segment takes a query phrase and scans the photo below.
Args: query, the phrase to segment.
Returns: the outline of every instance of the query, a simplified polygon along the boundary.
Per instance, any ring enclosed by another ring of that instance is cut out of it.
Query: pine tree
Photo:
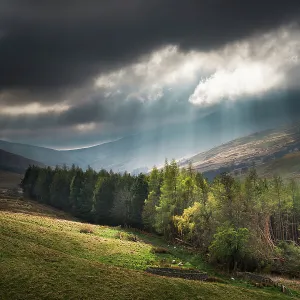
[[[143,224],[148,230],[154,230],[156,214],[156,206],[158,206],[161,193],[160,191],[163,179],[162,174],[156,167],[154,167],[151,172],[148,181],[148,188],[149,192],[144,204],[143,210],[142,214]]]
[[[132,197],[132,193],[129,186],[126,185],[122,186],[124,185],[117,187],[115,192],[114,195],[114,199],[112,208],[110,212],[111,214],[112,223],[115,225],[120,225],[127,226],[131,225],[130,214]]]
[[[178,214],[177,212],[176,204],[178,200],[177,183],[177,177],[179,173],[178,167],[174,159],[169,165],[167,161],[164,168],[163,183],[161,187],[161,194],[158,205],[156,208],[155,227],[158,232],[164,234],[168,238],[172,238],[173,232],[174,234],[175,229],[173,221],[173,217]]]
[[[111,174],[107,177],[99,176],[95,187],[93,203],[94,203],[94,209],[93,207],[95,222],[102,224],[112,224],[111,216],[111,210],[113,206],[115,190],[116,185],[117,181],[117,176]]]
[[[46,168],[40,168],[38,174],[34,188],[34,194],[36,195],[36,199],[40,202],[47,204],[51,203],[50,202],[50,186],[52,182],[53,174],[53,172],[50,167]]]
[[[84,174],[84,178],[82,187],[80,191],[80,206],[78,209],[78,216],[87,221],[93,221],[93,214],[92,209],[93,211],[94,198],[93,200],[94,193],[97,177],[97,173],[89,167]]]
[[[84,174],[82,170],[80,169],[76,169],[78,170],[72,170],[70,175],[74,174],[70,185],[70,196],[69,200],[71,208],[72,213],[77,217],[81,217],[81,211],[82,201],[81,192],[83,188],[84,184]]]
[[[21,182],[21,186],[23,190],[25,196],[30,198],[32,199],[36,199],[36,193],[35,188],[39,174],[40,170],[40,168],[36,166],[29,166],[25,173],[24,177]]]
[[[136,227],[142,227],[142,213],[144,204],[148,194],[148,184],[146,180],[146,176],[142,174],[140,174],[135,178],[133,183],[131,187],[131,193],[132,199],[131,197],[130,211],[130,215],[129,217],[131,226]]]
[[[54,174],[52,182],[50,188],[50,204],[59,209],[61,209],[65,211],[71,211],[71,206],[69,201],[70,193],[70,184],[71,180],[70,178],[70,174],[67,169],[62,169],[56,168],[54,172]]]

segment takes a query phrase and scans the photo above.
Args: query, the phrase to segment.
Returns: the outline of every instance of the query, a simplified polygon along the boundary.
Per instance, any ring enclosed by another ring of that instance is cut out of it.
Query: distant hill
[[[60,151],[43,147],[0,141],[0,149],[50,166],[63,165],[71,166],[73,164],[85,169],[89,166],[96,170],[105,169],[120,172],[128,171],[133,173],[146,172],[155,165],[159,166],[163,164],[165,159],[180,158],[179,163],[184,167],[191,161],[195,169],[205,173],[210,179],[224,170],[238,174],[244,173],[251,166],[256,165],[262,174],[269,175],[284,169],[278,167],[278,163],[272,173],[272,163],[274,159],[281,159],[286,155],[300,148],[300,123],[271,130],[260,131],[251,135],[225,142],[240,135],[244,130],[240,129],[230,135],[225,136],[221,134],[222,129],[218,127],[205,127],[195,123],[182,125],[176,124],[161,131],[150,131],[127,136],[117,140],[87,148]],[[300,171],[295,166],[291,172],[296,176]],[[212,145],[217,145],[223,142],[224,143],[211,149]],[[293,157],[293,164],[299,158]],[[289,159],[284,159],[285,165]],[[192,153],[199,153],[192,156]]]
[[[141,133],[129,135],[117,140],[86,148],[71,150],[57,150],[30,145],[0,141],[0,149],[38,161],[50,166],[61,165],[65,164],[69,166],[73,164],[77,165],[83,168],[90,166],[96,170],[105,169],[117,172],[122,172],[126,171],[135,173],[140,171],[145,172],[154,166],[163,164],[166,158],[171,159],[190,155],[202,149],[206,149],[223,141],[224,136],[220,136],[220,128],[210,128],[214,133],[207,134],[207,127],[193,124],[175,124],[162,130],[153,130]],[[225,139],[226,140],[236,137],[239,133],[235,133]]]
[[[159,125],[155,128],[125,136],[117,140],[91,147],[82,149],[63,151],[59,151],[42,147],[0,141],[0,149],[32,159],[43,163],[52,166],[65,164],[71,166],[73,163],[83,168],[90,166],[96,170],[103,168],[117,172],[135,172],[141,168],[146,169],[150,169],[155,165],[159,166],[164,163],[165,159],[180,158],[190,156],[195,153],[209,149],[214,146],[262,129],[277,126],[277,123],[259,124],[253,123],[251,119],[243,118],[243,125],[238,119],[231,117],[225,120],[223,115],[215,112],[195,118],[191,116],[189,121]],[[217,121],[223,119],[222,123]]]
[[[20,174],[23,174],[29,165],[32,165],[43,166],[45,165],[41,163],[34,160],[31,160],[26,158],[19,155],[13,154],[3,150],[0,150],[0,170],[3,171],[7,171]]]
[[[205,174],[210,179],[222,172],[230,172],[234,175],[239,176],[244,174],[249,168],[254,166],[260,174],[267,177],[278,174],[288,177],[300,177],[300,124],[294,124],[294,125],[277,129],[263,131],[223,144],[208,151],[202,152],[180,162],[180,166],[186,166],[191,162],[194,169]]]
[[[55,150],[47,148],[30,145],[25,144],[15,143],[0,140],[0,149],[15,154],[20,155],[26,158],[43,163],[43,164],[52,166],[72,163],[72,160],[66,155],[62,152]]]

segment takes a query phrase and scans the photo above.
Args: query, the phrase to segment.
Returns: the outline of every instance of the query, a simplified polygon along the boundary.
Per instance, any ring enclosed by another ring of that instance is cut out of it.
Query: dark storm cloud
[[[165,93],[164,97],[157,101],[144,103],[136,99],[131,99],[131,101],[123,101],[122,96],[111,98],[103,98],[99,95],[93,97],[89,100],[71,107],[67,110],[59,113],[52,112],[40,114],[29,114],[7,115],[2,115],[0,119],[0,128],[3,130],[22,130],[20,129],[37,130],[53,128],[59,129],[66,127],[95,123],[101,123],[112,124],[115,129],[122,132],[137,130],[156,124],[169,122],[173,119],[178,120],[181,118],[191,117],[195,109],[192,104],[186,103],[186,98],[188,94],[179,101],[175,101],[178,97],[170,93]],[[99,135],[104,133],[99,131]]]
[[[28,89],[56,90],[70,86],[82,85],[102,72],[123,66],[133,60],[138,56],[147,53],[163,45],[171,43],[180,45],[184,49],[196,48],[205,50],[211,49],[252,34],[274,28],[284,23],[297,20],[299,16],[300,4],[299,0],[287,0],[283,1],[261,0],[246,1],[236,0],[207,0],[203,1],[195,0],[171,0],[83,1],[74,0],[50,1],[3,0],[0,5],[0,89],[4,90],[17,88]],[[58,101],[53,97],[53,101]]]

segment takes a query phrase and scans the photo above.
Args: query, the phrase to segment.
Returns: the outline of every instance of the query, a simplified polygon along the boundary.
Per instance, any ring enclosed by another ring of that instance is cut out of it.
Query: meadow
[[[158,266],[171,264],[172,260],[183,262],[185,268],[196,268],[216,277],[216,273],[196,253],[190,252],[180,246],[168,245],[159,237],[134,231],[126,230],[116,227],[93,225],[79,222],[67,214],[43,205],[19,198],[1,196],[0,206],[0,299],[142,299],[260,299],[297,299],[297,291],[292,291],[292,296],[281,294],[278,288],[256,288],[246,283],[223,278],[224,283],[214,283],[162,277],[146,273],[144,270],[149,266]],[[156,253],[152,249],[162,248],[166,249],[168,253]]]

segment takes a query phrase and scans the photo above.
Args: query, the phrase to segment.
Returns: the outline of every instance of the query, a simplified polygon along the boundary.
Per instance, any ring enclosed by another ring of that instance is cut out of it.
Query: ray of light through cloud
[[[238,103],[268,97],[269,93],[299,88],[298,84],[300,77],[299,63],[300,45],[300,35],[299,28],[292,24],[241,39],[213,49],[186,49],[176,44],[166,45],[146,54],[137,57],[128,63],[108,71],[98,69],[98,73],[93,79],[73,88],[65,88],[55,103],[39,102],[37,94],[30,103],[31,94],[29,90],[5,90],[0,92],[2,138],[17,137],[20,130],[36,128],[53,131],[63,128],[69,133],[70,139],[61,138],[63,142],[72,143],[73,132],[79,133],[82,141],[75,144],[95,144],[102,141],[145,131],[149,134],[150,129],[159,128],[159,139],[163,141],[170,132],[163,126],[182,123],[188,123],[201,118],[206,118],[215,111],[224,109],[222,102]],[[194,123],[182,134],[196,136],[198,128]],[[24,99],[25,106],[22,102],[10,105],[17,99]]]
[[[299,66],[298,57],[300,49],[300,36],[297,30],[290,26],[257,37],[257,36],[234,43],[213,51],[205,52],[193,51],[185,52],[176,46],[168,46],[153,53],[139,62],[108,74],[102,74],[96,81],[95,86],[112,91],[118,88],[128,92],[127,99],[135,97],[141,100],[153,101],[163,98],[163,89],[176,90],[180,86],[191,84],[195,85],[194,89],[186,100],[195,105],[212,105],[225,99],[232,100],[238,100],[250,95],[254,96],[261,95],[274,89],[282,89],[290,84],[288,76],[289,71]]]

